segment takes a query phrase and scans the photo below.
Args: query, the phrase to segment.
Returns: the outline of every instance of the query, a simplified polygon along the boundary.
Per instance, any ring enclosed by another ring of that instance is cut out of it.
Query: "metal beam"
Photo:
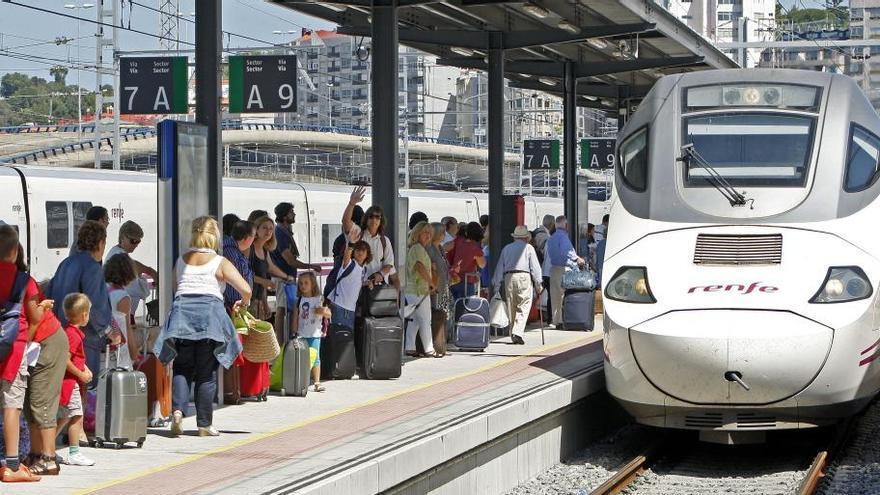
[[[516,31],[503,33],[503,45],[505,49],[514,49],[548,45],[548,44],[576,42],[588,39],[639,33],[653,29],[654,25],[650,23],[601,26],[588,26],[582,28],[579,34],[550,30]],[[406,43],[423,43],[437,45],[462,47],[479,50],[485,49],[490,32],[485,31],[444,29],[430,30],[406,28],[400,28],[399,33],[399,40]],[[337,29],[337,33],[354,36],[370,36],[370,30],[369,26],[341,26]]]
[[[398,67],[398,12],[395,0],[376,1],[372,8],[372,60],[371,73],[372,79],[371,96],[373,104],[372,119],[372,170],[373,174],[372,187],[372,203],[383,208],[388,228],[385,233],[389,236],[393,246],[403,233],[398,232]]]
[[[577,94],[583,96],[591,96],[608,98],[629,97],[644,97],[653,86],[647,85],[632,86],[628,85],[618,85],[602,84],[584,81],[577,83]],[[508,87],[554,93],[562,93],[564,89],[562,81],[553,86],[533,81],[510,81]]]
[[[652,59],[641,59],[600,62],[574,63],[575,77],[579,78],[656,68],[663,68],[697,64],[703,61],[703,56],[688,56],[686,57],[672,57]],[[541,61],[509,61],[504,66],[509,72],[535,76],[554,77],[562,77],[565,62]],[[448,65],[477,70],[487,70],[487,64],[479,57],[442,57],[437,59],[437,63],[441,65]]]
[[[488,103],[487,114],[489,213],[496,219],[489,222],[489,273],[491,278],[505,242],[502,222],[500,221],[501,211],[504,207],[504,122],[505,118],[504,83],[504,76],[505,66],[502,33],[494,32],[489,35],[488,52]]]
[[[576,115],[577,99],[577,79],[575,73],[575,63],[566,61],[564,68],[563,117],[564,196],[564,211],[568,221],[568,233],[573,246],[578,246],[578,194],[576,153],[577,137],[577,119]]]
[[[511,49],[540,46],[550,44],[575,42],[590,39],[639,33],[653,29],[655,24],[649,23],[591,26],[580,27],[580,32],[575,34],[553,30],[518,31],[504,32],[504,49]]]
[[[222,147],[220,102],[222,91],[222,68],[221,64],[222,50],[222,0],[196,0],[195,5],[196,16],[195,37],[195,76],[199,83],[199,89],[196,94],[196,122],[207,126],[208,182],[208,214],[218,219],[222,217],[223,152]]]

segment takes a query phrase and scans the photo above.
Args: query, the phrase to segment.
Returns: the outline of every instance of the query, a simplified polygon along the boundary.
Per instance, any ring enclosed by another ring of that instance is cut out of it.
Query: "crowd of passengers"
[[[398,288],[410,312],[405,329],[405,353],[412,358],[445,356],[445,342],[434,345],[435,325],[446,325],[456,299],[476,295],[487,297],[490,286],[501,289],[510,310],[511,340],[522,345],[528,314],[534,298],[546,290],[547,324],[561,324],[562,278],[565,269],[602,260],[608,216],[599,226],[583,225],[577,248],[569,241],[566,218],[547,215],[534,231],[518,225],[497,262],[492,281],[488,279],[488,214],[468,223],[447,216],[434,223],[421,211],[409,218],[404,278],[399,276],[393,245],[386,233],[386,216],[379,205],[362,210],[365,188],[355,188],[342,215],[342,233],[332,242],[333,267],[305,262],[293,235],[296,214],[293,203],[281,202],[271,212],[256,209],[243,218],[227,213],[221,221],[205,216],[192,221],[189,247],[174,264],[174,301],[162,332],[149,349],[135,316],[161,280],[156,270],[137,260],[134,254],[145,235],[138,223],[128,220],[120,226],[117,244],[107,249],[108,211],[100,206],[91,207],[77,233],[76,244],[50,280],[39,283],[31,277],[16,228],[0,223],[0,309],[21,302],[17,339],[0,357],[0,405],[2,409],[4,457],[0,481],[31,482],[60,473],[60,465],[89,466],[96,464],[79,449],[90,420],[86,395],[105,366],[135,369],[152,354],[172,370],[171,433],[180,436],[192,385],[199,436],[220,435],[213,423],[213,402],[217,394],[217,369],[239,368],[241,395],[249,401],[268,401],[270,364],[250,362],[241,355],[242,343],[229,316],[244,307],[259,319],[276,321],[269,296],[275,294],[277,311],[292,311],[287,337],[303,337],[319,356],[328,321],[354,329],[355,311],[363,287],[389,283]],[[319,358],[312,369],[312,390],[323,393]],[[287,302],[282,284],[296,284],[297,299]],[[321,286],[328,273],[337,282],[329,293]],[[64,431],[65,454],[56,453],[57,436]],[[29,438],[29,452],[19,451]]]

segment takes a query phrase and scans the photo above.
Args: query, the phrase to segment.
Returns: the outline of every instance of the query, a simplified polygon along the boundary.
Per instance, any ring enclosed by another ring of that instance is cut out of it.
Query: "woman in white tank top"
[[[171,310],[164,327],[152,350],[161,362],[166,364],[173,361],[172,402],[173,409],[171,431],[176,436],[182,433],[182,423],[191,385],[195,381],[196,422],[201,436],[216,436],[220,433],[212,426],[213,412],[212,402],[217,390],[216,372],[218,363],[228,369],[241,351],[241,344],[223,303],[223,288],[229,283],[242,295],[242,299],[235,302],[233,309],[250,305],[251,288],[229,261],[217,254],[220,247],[220,229],[215,219],[206,216],[195,219],[192,224],[192,236],[189,250],[181,255],[176,264],[175,295]]]

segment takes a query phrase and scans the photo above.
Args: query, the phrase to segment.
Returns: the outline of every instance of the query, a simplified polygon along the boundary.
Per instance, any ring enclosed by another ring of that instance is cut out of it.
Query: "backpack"
[[[14,282],[9,299],[4,304],[0,305],[0,361],[5,360],[11,352],[13,344],[17,340],[20,328],[20,317],[22,316],[24,295],[29,277],[27,273],[23,272],[17,272],[15,277]]]
[[[339,266],[335,266],[328,275],[327,278],[323,293],[324,299],[333,299],[329,297],[334,292],[338,282],[348,276],[353,271],[356,264],[355,260],[351,260],[347,269],[340,274],[339,271],[341,264]]]

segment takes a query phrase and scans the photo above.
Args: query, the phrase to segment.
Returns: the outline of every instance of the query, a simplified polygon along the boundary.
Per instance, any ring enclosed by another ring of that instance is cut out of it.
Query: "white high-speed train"
[[[145,231],[145,240],[132,256],[155,268],[157,257],[157,180],[154,174],[27,166],[0,166],[0,220],[17,227],[34,276],[39,280],[50,278],[75,241],[77,230],[91,205],[102,205],[109,210],[108,248],[116,243],[119,226],[128,219],[138,222]],[[332,242],[341,230],[341,216],[353,187],[314,184],[282,183],[228,178],[224,183],[223,210],[245,217],[254,209],[265,209],[271,214],[277,202],[292,202],[298,215],[294,228],[294,235],[304,260],[310,263],[332,265]],[[424,211],[434,222],[449,214],[462,221],[474,221],[488,211],[488,197],[483,194],[459,193],[424,190],[401,190],[399,216],[405,224],[411,212]],[[561,199],[527,197],[524,220],[533,229],[545,214],[561,215],[563,207]],[[608,203],[594,202],[589,217],[595,223],[608,209]],[[397,256],[398,264],[404,263],[404,256]],[[369,193],[363,205],[370,205]]]
[[[767,430],[803,428],[831,423],[859,411],[877,393],[880,379],[880,317],[876,287],[880,281],[880,253],[878,160],[880,156],[880,118],[850,77],[807,71],[759,69],[698,72],[664,77],[654,87],[619,136],[619,163],[603,272],[606,375],[608,390],[638,422],[659,427],[701,430],[701,438],[714,441],[759,440]]]

